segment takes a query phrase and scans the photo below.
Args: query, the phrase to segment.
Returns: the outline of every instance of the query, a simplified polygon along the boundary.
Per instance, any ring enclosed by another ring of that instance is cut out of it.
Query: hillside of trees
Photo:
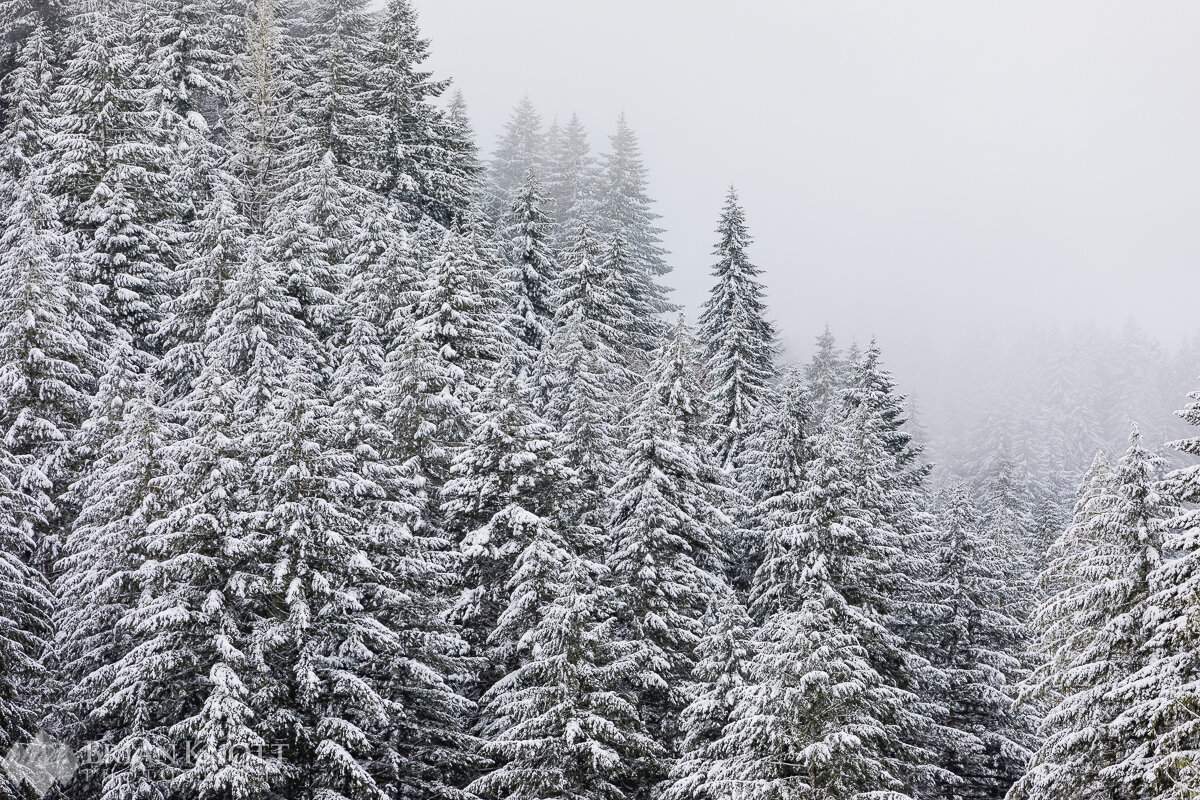
[[[1200,375],[1196,348],[1166,356],[1132,329],[1116,338],[1069,337],[1018,402],[996,400],[996,383],[1025,381],[1029,360],[979,383],[984,401],[930,435],[918,423],[877,342],[840,341],[827,329],[803,361],[783,360],[745,212],[734,189],[715,216],[710,297],[690,322],[670,298],[669,263],[636,134],[622,117],[595,153],[579,119],[547,125],[529,100],[519,103],[494,150],[480,152],[464,100],[424,66],[430,49],[409,0],[375,9],[360,0],[7,0],[0,12],[0,718],[0,755],[42,736],[65,744],[79,760],[73,776],[46,787],[36,765],[6,758],[0,773],[2,800],[286,800],[1131,800],[1200,797],[1200,397],[1174,388]],[[1175,424],[1158,414],[1165,403],[1184,407]]]

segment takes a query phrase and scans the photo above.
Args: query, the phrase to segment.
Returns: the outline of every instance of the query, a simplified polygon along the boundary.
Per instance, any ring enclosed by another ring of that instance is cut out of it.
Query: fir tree
[[[83,276],[97,287],[102,308],[115,329],[141,349],[152,350],[148,340],[160,318],[160,308],[174,256],[175,236],[169,221],[178,208],[170,178],[171,152],[168,134],[150,102],[151,79],[128,29],[136,17],[127,3],[111,0],[76,10],[71,23],[72,54],[53,98],[60,125],[50,142],[57,163],[54,175],[70,212],[66,221],[83,236]]]
[[[586,130],[576,114],[572,114],[566,126],[561,129],[558,136],[551,137],[549,143],[548,164],[545,182],[550,203],[551,215],[557,231],[556,250],[563,250],[570,246],[569,237],[570,233],[582,218],[593,213],[596,197],[598,172],[594,157],[590,153]]]
[[[379,110],[381,124],[378,132],[383,192],[448,226],[466,209],[475,194],[479,169],[464,144],[454,119],[433,104],[450,84],[444,80],[434,80],[424,64],[429,52],[429,41],[421,36],[415,11],[410,0],[392,0],[387,5],[369,53],[372,86],[377,87],[373,103]]]
[[[726,560],[723,548],[725,520],[714,504],[713,490],[694,449],[688,446],[676,421],[664,406],[653,375],[643,385],[641,400],[631,422],[634,429],[621,471],[623,476],[611,490],[617,506],[610,527],[612,540],[608,566],[621,610],[618,615],[631,648],[630,656],[638,662],[635,682],[641,713],[669,753],[675,753],[680,732],[676,720],[689,699],[684,685],[694,666],[694,651],[702,632],[700,621],[710,597],[726,590],[722,576]],[[645,777],[646,786],[665,777],[662,768]]]
[[[1053,675],[1041,691],[1052,703],[1043,720],[1045,740],[1015,790],[1018,797],[1047,798],[1078,792],[1108,797],[1143,791],[1142,780],[1154,785],[1153,771],[1143,759],[1156,747],[1151,741],[1156,724],[1130,708],[1149,698],[1160,698],[1140,673],[1152,663],[1154,576],[1163,569],[1163,521],[1174,512],[1169,500],[1158,493],[1155,485],[1161,460],[1142,447],[1139,431],[1134,425],[1129,448],[1113,472],[1110,498],[1087,524],[1096,533],[1091,545],[1078,554],[1076,578],[1083,586],[1079,591],[1060,592],[1038,616],[1070,620],[1074,632],[1052,653]]]
[[[748,441],[745,463],[739,481],[746,506],[740,515],[734,558],[733,583],[743,591],[756,590],[750,596],[760,619],[780,609],[788,584],[786,576],[792,556],[791,547],[786,539],[768,534],[774,528],[798,523],[817,434],[808,392],[797,369],[786,371],[773,401],[760,410],[762,415]]]
[[[464,233],[446,232],[435,260],[428,270],[415,310],[419,335],[431,344],[441,364],[440,376],[444,383],[434,389],[465,411],[472,406],[509,344],[502,323],[502,294],[477,232]],[[449,421],[460,429],[444,431],[445,441],[456,445],[467,436],[464,417],[455,414]]]
[[[647,193],[646,172],[635,135],[622,115],[618,120],[616,133],[610,138],[611,151],[604,156],[599,183],[597,209],[601,235],[610,240],[619,233],[623,239],[630,268],[630,281],[624,289],[631,307],[647,314],[635,320],[637,336],[629,345],[644,352],[653,352],[661,338],[663,324],[658,315],[674,308],[667,298],[667,289],[658,281],[671,270],[665,261],[666,253],[661,244],[661,230],[656,224],[658,216],[652,209],[652,202]]]
[[[482,698],[487,724],[483,751],[496,765],[467,788],[482,798],[521,800],[550,797],[615,800],[625,798],[642,770],[642,762],[660,756],[660,749],[646,733],[635,707],[617,688],[635,667],[618,651],[609,610],[612,599],[601,587],[602,568],[575,555],[563,538],[545,525],[539,525],[536,537],[519,558],[509,586],[510,601],[501,617],[499,630],[506,639],[520,642],[520,666],[497,681]]]
[[[103,755],[78,778],[82,787],[92,787],[98,796],[115,798],[154,790],[167,768],[164,735],[155,724],[153,697],[123,684],[130,672],[121,669],[138,643],[140,632],[124,624],[141,592],[140,571],[147,559],[144,542],[149,526],[163,515],[164,503],[158,479],[174,469],[165,448],[175,432],[158,403],[158,389],[152,378],[144,375],[133,388],[119,375],[120,365],[115,364],[110,379],[121,408],[114,435],[105,438],[91,470],[72,487],[80,509],[60,563],[57,656],[63,683],[69,688],[60,717],[65,717],[65,728],[76,745]],[[134,362],[133,351],[126,346],[120,354],[120,362]]]
[[[693,698],[681,714],[680,727],[684,734],[680,744],[680,756],[671,768],[669,780],[662,785],[661,800],[697,800],[724,796],[720,782],[726,751],[720,746],[723,732],[733,719],[737,698],[747,689],[753,652],[751,641],[753,625],[745,609],[730,592],[724,592],[712,600],[702,622],[705,633],[696,646],[696,665],[691,676],[695,686]]]
[[[1011,785],[1023,772],[1033,738],[1028,710],[1016,708],[1016,688],[1025,671],[1015,654],[1020,652],[1023,636],[1021,623],[1013,616],[1014,591],[1004,583],[1002,566],[1005,555],[981,530],[978,511],[971,504],[966,486],[960,483],[952,488],[940,519],[941,535],[937,550],[935,580],[947,589],[943,601],[948,614],[939,626],[941,635],[935,665],[945,673],[946,695],[941,704],[947,716],[938,722],[954,731],[948,751],[941,754],[940,765],[956,778],[942,793],[948,797],[1003,798]]]
[[[730,188],[718,227],[719,240],[716,251],[719,260],[712,270],[717,281],[700,317],[700,337],[704,344],[705,363],[710,389],[709,402],[714,410],[713,425],[718,437],[716,447],[718,457],[725,466],[735,463],[742,449],[753,418],[775,373],[773,358],[775,335],[773,325],[764,318],[763,287],[759,279],[760,269],[748,261],[746,250],[751,241],[736,192]]]
[[[533,413],[530,394],[510,368],[500,367],[475,406],[476,427],[460,453],[455,457],[450,478],[443,490],[443,516],[447,528],[460,543],[464,558],[462,569],[465,590],[454,611],[477,655],[484,656],[481,684],[488,687],[506,669],[515,668],[514,655],[519,643],[497,634],[497,623],[508,599],[507,590],[517,560],[534,539],[540,526],[559,524],[576,478],[552,449],[553,431]]]
[[[56,535],[48,526],[61,522],[60,495],[74,465],[68,449],[77,429],[86,416],[94,379],[92,373],[99,346],[89,321],[98,311],[91,288],[76,281],[64,268],[72,262],[72,241],[60,224],[40,170],[26,170],[7,208],[6,226],[0,241],[0,438],[17,471],[6,476],[36,509],[35,515],[23,517],[22,525],[38,520],[37,530],[26,530],[24,534],[36,540],[38,563],[47,568],[56,554]]]
[[[544,173],[545,137],[542,128],[542,118],[526,95],[514,109],[499,140],[488,169],[490,181],[486,196],[485,209],[492,220],[500,220],[512,205],[513,197],[531,170],[539,176]]]
[[[842,399],[841,393],[846,383],[847,360],[838,352],[835,339],[827,324],[823,333],[816,339],[816,350],[803,371],[809,390],[815,420],[822,421],[830,410],[838,407]]]
[[[26,497],[15,488],[10,476],[19,469],[4,447],[0,445],[0,660],[6,667],[0,675],[0,745],[7,753],[12,746],[33,739],[44,710],[38,701],[46,694],[46,671],[44,657],[52,636],[51,619],[53,596],[45,577],[31,566],[36,544],[28,533],[33,527],[29,518],[37,513]],[[20,797],[16,781],[19,776],[9,773],[19,767],[12,763],[0,778],[0,797]]]
[[[554,315],[552,292],[558,270],[549,242],[550,226],[548,217],[543,208],[545,201],[536,175],[531,171],[516,194],[507,215],[504,236],[507,241],[508,261],[512,265],[515,302],[514,315],[517,338],[535,355],[544,347],[549,337]]]

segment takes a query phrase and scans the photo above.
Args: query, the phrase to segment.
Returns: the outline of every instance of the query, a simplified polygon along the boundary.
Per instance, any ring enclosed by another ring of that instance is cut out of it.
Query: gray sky
[[[827,321],[842,338],[879,336],[889,361],[910,385],[928,379],[962,342],[1026,331],[1031,325],[1091,321],[1117,328],[1129,315],[1171,342],[1200,325],[1200,2],[1013,2],[898,2],[746,0],[741,3],[675,0],[416,0],[438,75],[453,77],[465,96],[486,154],[512,107],[526,92],[548,120],[577,111],[588,126],[594,149],[602,149],[617,113],[624,111],[639,135],[672,258],[676,299],[694,309],[708,288],[713,230],[727,185],[738,185],[756,242],[751,255],[765,270],[771,308],[787,344],[803,351]]]

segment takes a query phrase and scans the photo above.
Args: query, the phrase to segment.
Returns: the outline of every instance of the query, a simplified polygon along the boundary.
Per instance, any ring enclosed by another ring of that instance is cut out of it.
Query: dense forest
[[[873,341],[840,341],[826,329],[803,360],[784,359],[740,197],[731,189],[716,218],[710,297],[690,323],[670,299],[669,265],[635,132],[622,117],[597,156],[579,119],[547,125],[529,100],[519,103],[493,152],[480,153],[464,100],[424,66],[429,50],[409,0],[376,9],[359,0],[5,0],[0,75],[0,748],[0,799],[161,800],[1126,800],[1200,797],[1200,516],[1200,393],[1184,394],[1200,371],[1196,346],[1169,355],[1139,334],[1064,336],[1053,360],[978,377],[982,400],[928,434]],[[69,747],[78,767],[50,786],[38,761],[11,756],[33,740]],[[1184,405],[1175,427],[1159,411]]]

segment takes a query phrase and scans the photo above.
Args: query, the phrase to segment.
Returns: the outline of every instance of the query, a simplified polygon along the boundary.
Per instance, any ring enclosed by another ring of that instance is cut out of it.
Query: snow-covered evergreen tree
[[[456,403],[464,412],[472,406],[511,343],[503,324],[503,298],[493,262],[489,263],[478,232],[446,232],[437,255],[429,266],[415,309],[417,333],[431,344],[440,362],[439,378],[444,382],[433,391],[443,394],[448,402]],[[461,442],[467,435],[464,415],[458,414],[449,418],[459,429],[443,431],[444,441],[454,444]]]
[[[727,754],[720,745],[723,732],[732,719],[737,699],[747,686],[753,652],[751,642],[753,624],[745,609],[732,593],[726,591],[713,599],[702,621],[704,634],[695,649],[696,663],[692,674],[694,697],[681,714],[680,727],[684,734],[680,744],[680,755],[671,768],[668,782],[663,784],[660,796],[663,800],[696,800],[726,796],[720,784],[721,763]]]
[[[483,657],[481,685],[486,688],[508,669],[516,667],[513,658],[520,643],[497,634],[497,622],[508,600],[508,587],[517,560],[534,539],[540,526],[559,526],[576,479],[552,447],[554,433],[532,410],[532,394],[508,366],[498,369],[474,407],[475,429],[453,462],[450,477],[442,491],[442,514],[447,530],[461,546],[464,560],[461,569],[464,591],[455,608],[455,616],[477,655]]]
[[[169,134],[151,102],[152,78],[131,30],[138,17],[130,2],[107,0],[75,8],[70,27],[71,53],[53,99],[59,126],[49,143],[54,155],[56,189],[65,200],[66,222],[83,237],[82,276],[96,286],[103,310],[116,329],[141,349],[152,349],[148,341],[161,316],[161,306],[175,254],[176,236],[170,219],[177,211],[177,199],[170,179],[172,156]]]
[[[637,786],[646,761],[661,757],[661,749],[646,732],[635,705],[619,689],[636,667],[619,648],[610,611],[613,599],[602,587],[603,568],[576,555],[564,539],[545,524],[539,524],[536,537],[520,556],[508,587],[510,600],[501,617],[499,631],[509,640],[519,642],[519,666],[496,682],[482,698],[485,720],[483,753],[496,765],[467,788],[487,800],[529,800],[552,797],[605,800],[624,800]]]
[[[1147,790],[1156,780],[1145,759],[1156,749],[1157,725],[1138,704],[1160,702],[1161,692],[1147,685],[1144,668],[1161,675],[1161,666],[1153,663],[1151,643],[1155,637],[1154,581],[1164,567],[1164,521],[1175,512],[1169,498],[1159,493],[1156,485],[1161,459],[1144,448],[1136,424],[1130,436],[1130,447],[1114,469],[1107,501],[1093,500],[1081,509],[1085,529],[1068,532],[1083,546],[1075,556],[1077,589],[1069,586],[1050,599],[1036,617],[1061,626],[1046,628],[1054,648],[1048,670],[1044,670],[1038,690],[1049,706],[1042,723],[1045,740],[1014,792],[1017,797],[1042,798],[1087,795],[1118,797]],[[1069,620],[1070,634],[1060,638],[1056,632]]]
[[[75,433],[87,413],[99,348],[93,323],[99,312],[91,287],[76,280],[68,271],[73,262],[73,241],[60,225],[41,170],[27,169],[14,188],[0,241],[0,441],[17,471],[6,476],[34,507],[34,514],[22,516],[22,526],[38,520],[37,530],[27,529],[23,535],[35,538],[38,561],[44,568],[53,559],[58,537],[49,527],[63,522],[58,500],[74,465],[68,450]]]
[[[1118,761],[1101,776],[1107,783],[1148,796],[1188,798],[1200,787],[1195,768],[1200,747],[1200,728],[1192,711],[1200,684],[1200,671],[1196,665],[1195,622],[1197,502],[1200,471],[1193,465],[1174,470],[1159,484],[1148,481],[1161,461],[1136,445],[1136,439],[1115,473],[1116,493],[1111,510],[1104,517],[1109,535],[1120,533],[1130,552],[1117,566],[1112,596],[1132,609],[1114,617],[1105,633],[1112,646],[1104,652],[1112,666],[1107,675],[1119,679],[1105,697],[1119,713],[1108,728]],[[1200,425],[1200,393],[1191,393],[1191,403],[1178,414],[1189,425]],[[1173,448],[1189,456],[1200,455],[1200,440],[1194,437],[1170,443]],[[1141,591],[1149,589],[1142,608],[1133,606]],[[1141,667],[1130,675],[1130,666]]]
[[[546,201],[536,175],[531,170],[515,195],[505,220],[504,237],[507,243],[508,261],[513,271],[512,281],[515,298],[514,317],[517,336],[534,357],[547,344],[554,319],[553,288],[559,274],[550,239],[550,221],[544,207]]]
[[[753,419],[775,374],[774,360],[775,338],[774,326],[765,318],[764,288],[759,278],[761,270],[749,261],[746,251],[751,239],[736,191],[730,188],[718,227],[719,240],[715,253],[719,259],[712,271],[716,281],[700,317],[700,336],[704,349],[705,363],[710,390],[709,402],[714,412],[713,427],[717,436],[716,451],[722,464],[730,465],[736,462],[751,428]]]
[[[819,491],[832,501],[824,511],[778,514],[767,534],[779,542],[772,552],[782,554],[760,568],[756,603],[765,620],[754,638],[748,683],[736,694],[736,707],[717,747],[725,756],[707,780],[721,797],[836,798],[909,797],[906,787],[917,756],[900,745],[907,694],[886,682],[871,662],[868,646],[881,626],[871,615],[847,600],[843,589],[834,584],[832,573],[838,571],[848,541],[862,527],[851,509],[833,498],[846,492],[832,481],[845,481],[831,465],[821,472],[828,482]]]
[[[847,361],[837,348],[836,340],[827,325],[816,341],[816,349],[804,372],[809,391],[815,420],[821,422],[832,407],[836,408],[841,402],[841,393],[845,387],[847,376]]]
[[[525,96],[513,110],[500,137],[486,173],[490,184],[486,192],[485,210],[493,220],[500,220],[512,205],[514,195],[525,180],[528,173],[532,171],[541,178],[545,172],[545,136],[542,119],[529,97]]]
[[[631,270],[625,293],[631,306],[644,315],[636,319],[636,338],[628,344],[647,353],[653,351],[661,339],[663,323],[659,315],[674,308],[667,298],[667,289],[659,280],[671,270],[665,260],[666,253],[661,244],[661,230],[656,223],[658,216],[652,209],[652,201],[648,195],[646,173],[636,137],[623,115],[618,120],[616,132],[610,137],[610,152],[603,157],[596,204],[600,233],[609,241],[619,233],[624,241]]]
[[[139,640],[139,631],[125,624],[141,593],[140,572],[148,557],[143,545],[149,526],[163,515],[164,503],[159,478],[175,469],[166,449],[175,432],[158,403],[158,387],[150,376],[142,376],[132,388],[121,374],[123,363],[134,363],[133,350],[125,344],[109,373],[112,400],[120,402],[120,418],[111,420],[115,433],[103,439],[98,458],[85,476],[70,489],[80,509],[59,563],[56,661],[67,692],[64,705],[56,713],[74,744],[102,756],[83,770],[78,782],[100,797],[116,798],[153,790],[167,770],[164,732],[156,729],[151,696],[123,685],[130,673],[122,668]]]
[[[33,526],[29,518],[37,513],[27,497],[16,489],[11,477],[19,469],[4,447],[0,444],[0,662],[6,666],[0,674],[0,745],[6,753],[13,745],[31,740],[36,734],[39,723],[46,710],[40,701],[45,700],[47,672],[44,659],[52,635],[51,620],[54,599],[45,577],[31,565],[35,554],[35,541],[28,535]],[[18,767],[14,764],[0,776],[0,797],[19,797],[21,792],[15,784],[17,777],[10,772]]]
[[[947,613],[937,626],[940,636],[934,665],[944,672],[946,696],[937,699],[946,716],[936,721],[953,732],[938,762],[955,777],[943,790],[940,796],[1001,799],[1023,771],[1033,739],[1032,722],[1027,708],[1016,708],[1016,688],[1025,671],[1018,656],[1024,639],[1021,623],[1012,613],[1017,604],[1012,587],[1005,585],[1002,566],[1006,555],[981,529],[979,512],[972,505],[966,485],[951,486],[939,520],[940,536],[936,556],[936,581],[946,589],[941,599]]]
[[[557,431],[556,448],[578,474],[582,485],[577,500],[581,515],[577,523],[598,530],[607,522],[606,498],[617,472],[612,455],[619,450],[621,438],[616,424],[622,416],[623,393],[633,385],[634,377],[621,355],[619,332],[624,310],[615,299],[607,273],[599,267],[600,247],[586,220],[580,225],[576,245],[567,256],[555,298],[556,309],[555,328],[536,368],[540,390],[544,399],[544,416]]]
[[[754,587],[763,594],[751,596],[760,619],[780,608],[778,595],[787,585],[786,573],[790,568],[790,546],[785,539],[768,534],[775,526],[796,522],[809,478],[808,469],[817,435],[808,392],[798,369],[790,368],[785,373],[772,401],[760,409],[761,416],[748,440],[745,461],[738,480],[746,503],[738,518],[739,527],[733,550],[733,583],[747,593]]]
[[[567,124],[560,129],[557,136],[548,137],[548,163],[545,180],[552,218],[558,233],[555,243],[556,250],[563,250],[570,246],[569,235],[581,219],[594,213],[596,197],[597,166],[588,145],[586,129],[576,114],[572,114]]]
[[[678,715],[690,699],[685,683],[694,666],[694,651],[702,632],[701,620],[710,597],[728,590],[724,583],[726,521],[714,502],[714,489],[694,447],[689,446],[676,419],[663,404],[656,375],[650,375],[642,387],[640,401],[631,421],[633,429],[619,479],[612,491],[616,507],[610,526],[611,551],[607,562],[620,609],[618,615],[631,656],[638,664],[634,681],[640,713],[669,753],[677,752]],[[665,764],[646,778],[664,779]],[[660,362],[659,369],[669,368],[670,362]]]
[[[470,203],[477,189],[478,167],[462,150],[462,143],[454,121],[433,103],[446,91],[449,81],[433,79],[424,63],[429,55],[429,41],[421,36],[416,13],[410,0],[390,0],[378,25],[369,54],[370,82],[376,93],[371,103],[379,115],[379,171],[383,179],[380,189],[387,195],[435,219],[444,226],[452,224]]]

